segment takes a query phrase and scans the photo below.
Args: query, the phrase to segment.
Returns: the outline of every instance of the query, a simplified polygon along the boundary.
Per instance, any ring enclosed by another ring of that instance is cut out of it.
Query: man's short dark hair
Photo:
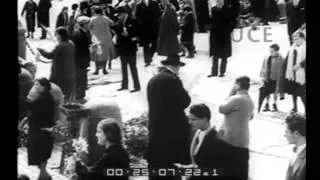
[[[269,47],[271,48],[275,50],[275,51],[279,51],[280,49],[279,45],[277,44],[273,44]]]
[[[122,134],[121,129],[119,125],[116,121],[115,119],[109,118],[110,119],[105,119],[100,121],[99,124],[100,127],[106,136],[107,140],[112,143],[119,144],[121,144],[122,140]]]
[[[62,41],[68,41],[69,39],[69,35],[67,29],[61,26],[57,28],[56,28],[55,32],[60,35]]]
[[[75,3],[73,4],[72,4],[71,8],[72,10],[76,10],[79,6],[79,5]]]
[[[18,176],[18,180],[30,180],[30,179],[27,175],[23,174]]]
[[[97,6],[97,7],[94,8],[95,15],[96,14],[102,15],[103,13],[102,9],[101,8]]]
[[[198,104],[192,105],[189,111],[190,113],[199,118],[207,118],[209,122],[210,121],[211,115],[211,114],[210,110],[208,106],[202,103],[200,104]]]
[[[288,126],[288,129],[292,132],[296,131],[302,136],[306,137],[306,119],[305,115],[299,113],[295,113],[286,117],[285,122]]]
[[[241,76],[237,78],[236,78],[235,82],[239,85],[241,89],[245,90],[249,90],[250,86],[250,78],[247,76]]]

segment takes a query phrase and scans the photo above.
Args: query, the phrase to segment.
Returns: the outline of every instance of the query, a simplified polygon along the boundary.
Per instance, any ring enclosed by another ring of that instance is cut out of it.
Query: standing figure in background
[[[92,74],[98,75],[99,73],[99,69],[102,68],[103,72],[103,74],[108,74],[108,72],[106,68],[107,61],[111,61],[112,59],[115,55],[115,51],[114,46],[112,40],[111,29],[109,28],[113,25],[113,21],[109,18],[107,16],[103,15],[102,9],[99,7],[95,7],[94,10],[94,15],[91,19],[89,26],[92,36],[96,37],[100,44],[102,49],[102,53],[101,58],[97,59],[95,63],[96,69],[94,73]]]
[[[136,13],[135,16],[139,24],[139,45],[143,47],[143,54],[144,58],[145,66],[149,66],[153,60],[152,59],[157,47],[157,41],[160,23],[160,18],[161,14],[159,6],[159,3],[153,0],[143,0],[137,5],[136,9]]]
[[[187,5],[188,6],[184,6],[183,9],[184,17],[183,15],[181,30],[182,30],[181,37],[181,43],[183,47],[183,48],[187,50],[188,54],[186,58],[193,58],[194,56],[194,40],[195,24],[195,20],[193,15],[191,6]]]
[[[76,54],[75,55],[76,78],[76,99],[82,99],[85,97],[85,93],[87,88],[87,84],[88,80],[87,75],[87,69],[90,65],[90,52],[89,47],[91,43],[91,36],[88,27],[90,20],[90,18],[85,16],[81,16],[77,18],[77,22],[79,26],[79,28],[75,30],[73,35],[72,37],[75,47]]]
[[[79,5],[77,4],[72,4],[71,9],[72,9],[72,13],[69,19],[69,23],[68,28],[69,34],[72,35],[74,31],[76,22],[76,19],[79,15],[77,10],[78,10]]]
[[[305,110],[306,108],[306,71],[306,46],[305,37],[303,32],[299,32],[293,35],[294,44],[291,46],[283,64],[282,76],[284,79],[284,88],[284,92],[292,95],[293,101],[293,108],[290,113],[294,113],[297,112],[297,97],[300,96],[303,103]]]
[[[288,26],[288,33],[290,40],[290,41],[291,46],[293,43],[293,39],[291,39],[292,35],[304,24],[306,23],[306,0],[286,0],[286,7]]]
[[[253,115],[254,106],[253,102],[248,92],[250,85],[250,78],[246,76],[241,76],[236,79],[228,98],[226,100],[219,108],[219,112],[225,115],[222,126],[219,132],[219,138],[227,143],[228,147],[225,153],[227,153],[230,159],[232,164],[237,165],[230,168],[230,175],[240,180],[247,180],[249,171],[249,144],[250,140],[249,127],[249,121],[253,119],[254,113]]]
[[[294,145],[293,152],[293,156],[290,160],[286,176],[286,180],[306,180],[306,119],[305,115],[299,114],[300,113],[296,113],[291,115],[290,115],[285,119],[286,127],[285,136],[289,143]]]
[[[223,77],[226,71],[227,63],[227,58],[232,55],[232,47],[231,34],[233,30],[236,26],[236,19],[234,19],[233,8],[230,7],[230,5],[225,3],[225,0],[217,0],[217,6],[211,8],[212,16],[211,20],[210,41],[210,52],[209,56],[212,57],[213,61],[211,73],[208,77],[218,76],[218,67],[219,59],[221,59],[220,68],[220,73],[219,77]]]
[[[140,84],[138,75],[138,71],[136,65],[137,56],[136,54],[137,50],[138,22],[128,14],[128,11],[124,7],[120,6],[115,10],[118,16],[118,20],[114,27],[116,34],[116,47],[120,57],[121,62],[122,78],[121,88],[117,90],[120,91],[128,89],[128,65],[129,65],[133,80],[134,85],[134,89],[129,92],[135,92],[140,91]]]
[[[46,39],[47,35],[47,33],[45,29],[42,28],[40,24],[41,24],[45,27],[50,27],[50,17],[49,13],[51,6],[52,8],[51,0],[40,0],[38,6],[38,14],[37,12],[38,18],[38,28],[39,26],[42,30],[42,34],[40,39]]]
[[[68,28],[69,24],[68,8],[67,6],[66,6],[64,6],[59,14],[57,18],[56,27],[56,28],[61,27],[65,27],[63,28],[70,29]]]
[[[149,112],[149,141],[147,157],[149,168],[174,168],[174,163],[186,164],[190,164],[190,143],[191,139],[190,134],[190,126],[184,111],[189,106],[191,99],[184,87],[178,75],[181,66],[186,64],[180,61],[179,56],[175,59],[169,57],[168,59],[161,62],[165,67],[160,70],[159,74],[151,78],[147,86],[147,93]],[[176,179],[177,177],[149,177],[150,180],[163,179]]]
[[[199,32],[201,33],[205,33],[206,31],[205,27],[209,20],[209,9],[208,0],[195,0],[195,11],[197,19],[198,27]]]
[[[27,30],[27,34],[28,32],[27,38],[29,38],[31,34],[31,38],[34,38],[33,34],[35,30],[35,15],[38,10],[38,6],[36,4],[33,0],[27,0],[25,4],[22,11],[21,16],[23,16],[24,12],[26,12],[26,16]]]
[[[260,76],[263,80],[264,85],[263,85],[266,89],[266,94],[273,94],[273,100],[274,100],[272,112],[278,111],[277,104],[277,96],[280,91],[279,90],[280,86],[281,70],[283,62],[283,58],[279,52],[280,48],[278,44],[272,44],[270,47],[270,53],[264,60],[260,75]],[[266,103],[264,108],[263,111],[270,111],[269,104],[270,95],[266,96]]]
[[[164,7],[164,11],[162,15],[160,24],[158,42],[157,47],[157,51],[158,55],[163,56],[167,56],[168,59],[179,59],[179,55],[178,54],[181,50],[180,44],[177,37],[179,32],[180,28],[177,17],[177,14],[174,7],[170,2],[169,0],[161,0],[161,3]]]
[[[86,16],[91,17],[91,9],[89,7],[89,2],[85,0],[84,0],[80,2],[80,8],[79,6],[80,11],[80,15],[78,16]]]
[[[75,97],[75,85],[76,87],[75,80],[75,48],[73,43],[69,39],[68,30],[62,27],[60,27],[55,30],[55,35],[57,39],[58,43],[52,51],[48,52],[42,48],[38,48],[41,55],[48,59],[52,59],[52,64],[51,68],[50,81],[58,85],[61,89],[66,98],[65,102],[68,103],[73,101]]]

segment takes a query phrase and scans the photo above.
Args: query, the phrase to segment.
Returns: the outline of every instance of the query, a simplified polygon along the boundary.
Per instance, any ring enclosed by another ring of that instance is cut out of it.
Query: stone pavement
[[[273,43],[279,43],[281,55],[285,56],[289,46],[286,25],[273,24],[270,26],[260,27],[259,30],[252,32],[252,38],[261,40],[258,42],[251,42],[248,37],[249,28],[243,28],[243,39],[239,42],[233,42],[233,55],[228,62],[226,77],[222,78],[215,77],[211,78],[205,77],[210,73],[211,61],[208,57],[208,34],[195,34],[195,43],[198,52],[194,59],[188,59],[182,58],[182,62],[186,62],[186,66],[181,69],[180,75],[185,87],[192,98],[192,104],[202,102],[206,103],[210,108],[212,112],[212,124],[219,128],[223,117],[218,111],[217,107],[222,103],[227,96],[234,80],[237,75],[248,75],[255,82],[251,87],[249,92],[257,107],[259,82],[259,74],[263,59],[268,52],[269,46]],[[281,180],[285,178],[286,169],[291,155],[291,145],[281,146],[276,145],[285,144],[283,120],[292,107],[291,96],[286,96],[285,100],[279,101],[278,106],[279,112],[275,113],[256,113],[254,118],[250,123],[250,170],[249,175],[252,180]],[[113,60],[112,70],[110,70],[108,75],[92,75],[94,65],[92,62],[89,74],[89,87],[86,98],[88,100],[96,97],[115,98],[121,108],[124,120],[139,116],[142,113],[147,112],[146,86],[148,81],[156,71],[156,68],[165,57],[155,56],[153,64],[149,67],[145,68],[142,56],[142,51],[139,47],[137,63],[142,90],[132,94],[127,91],[119,92],[115,91],[120,87],[121,73],[119,59]],[[26,165],[26,154],[18,149],[18,172],[36,171]],[[54,44],[48,40],[30,40],[31,46],[36,47],[41,46],[47,49],[53,48]],[[50,64],[45,64],[39,63],[37,77],[48,77],[50,72]],[[53,152],[53,156],[49,162],[49,167],[54,165],[59,156],[59,149]],[[271,34],[266,38],[272,42],[263,42],[263,30]],[[240,34],[240,29],[234,30],[234,39],[238,38]],[[301,101],[298,101],[298,110],[304,112]],[[33,57],[28,50],[27,55],[27,59],[32,59]],[[132,82],[130,74],[128,87],[132,87]]]

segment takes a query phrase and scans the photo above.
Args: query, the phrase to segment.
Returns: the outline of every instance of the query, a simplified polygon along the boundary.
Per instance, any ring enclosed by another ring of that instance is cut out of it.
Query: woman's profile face
[[[97,129],[97,131],[95,136],[97,137],[97,144],[102,145],[102,146],[106,145],[106,136],[102,130],[102,129],[98,124]]]
[[[41,93],[45,91],[45,87],[41,85],[37,80],[34,85],[34,87],[36,91],[36,92]]]

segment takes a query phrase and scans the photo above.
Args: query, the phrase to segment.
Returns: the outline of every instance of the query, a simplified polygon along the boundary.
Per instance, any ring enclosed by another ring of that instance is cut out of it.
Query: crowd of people
[[[149,0],[123,0],[113,6],[111,1],[93,1],[82,1],[71,6],[72,14],[68,16],[68,7],[63,7],[57,19],[55,33],[56,46],[50,51],[38,47],[38,52],[52,62],[50,77],[37,79],[32,90],[37,92],[34,98],[27,97],[24,106],[31,111],[28,120],[29,129],[28,146],[29,165],[37,165],[40,169],[39,179],[52,179],[46,170],[46,163],[52,150],[53,140],[50,134],[54,121],[56,101],[50,93],[52,83],[61,88],[66,103],[85,98],[88,80],[88,70],[91,60],[95,62],[94,75],[98,75],[101,68],[104,75],[108,75],[107,67],[112,70],[112,60],[119,57],[121,62],[122,82],[118,91],[128,90],[128,65],[132,75],[134,88],[130,92],[134,93],[141,90],[138,67],[136,66],[138,45],[143,48],[143,56],[146,68],[152,63],[154,54],[168,57],[161,62],[163,66],[155,76],[150,79],[147,86],[147,92],[149,115],[149,135],[148,150],[146,156],[149,168],[173,168],[194,167],[223,169],[224,177],[244,180],[248,180],[249,158],[249,122],[254,118],[254,104],[248,93],[250,86],[250,77],[242,76],[236,79],[229,95],[224,103],[220,105],[219,112],[224,115],[223,126],[218,130],[210,125],[211,114],[208,106],[204,104],[191,105],[189,120],[184,111],[190,105],[191,99],[178,75],[180,68],[186,64],[180,61],[180,57],[194,58],[196,51],[194,40],[194,32],[210,32],[210,44],[209,51],[213,61],[209,78],[216,76],[224,77],[227,66],[227,60],[232,54],[231,33],[237,25],[241,13],[240,3],[235,0],[215,0],[211,8],[212,1],[164,0],[159,1]],[[293,98],[293,108],[286,120],[287,126],[286,136],[290,142],[296,145],[299,150],[296,158],[289,167],[287,179],[305,179],[305,116],[297,113],[297,97],[300,96],[305,107],[306,103],[305,80],[306,56],[305,33],[300,30],[306,26],[304,13],[305,1],[286,1],[288,28],[291,44],[290,50],[284,59],[279,53],[280,46],[276,44],[270,45],[270,54],[265,58],[261,73],[267,95],[267,100],[263,111],[269,111],[269,94],[274,94],[272,111],[277,111],[277,96],[283,97],[283,93],[291,94]],[[96,134],[99,145],[105,146],[106,150],[96,164],[90,168],[78,162],[76,170],[81,179],[105,178],[103,170],[112,167],[125,168],[129,167],[129,158],[121,144],[122,138],[120,125],[113,120],[102,120],[98,125]],[[22,12],[26,12],[28,37],[34,38],[35,24],[35,13],[38,13],[38,25],[42,30],[41,39],[47,38],[49,23],[50,0],[40,0],[38,5],[32,0],[27,0]],[[253,13],[265,24],[272,19],[275,0],[265,0],[263,5],[252,0]],[[301,166],[298,173],[291,172],[294,165]],[[40,149],[36,144],[43,144]],[[150,176],[151,180],[159,177]],[[192,132],[192,127],[198,131]],[[180,41],[177,37],[181,34]]]

